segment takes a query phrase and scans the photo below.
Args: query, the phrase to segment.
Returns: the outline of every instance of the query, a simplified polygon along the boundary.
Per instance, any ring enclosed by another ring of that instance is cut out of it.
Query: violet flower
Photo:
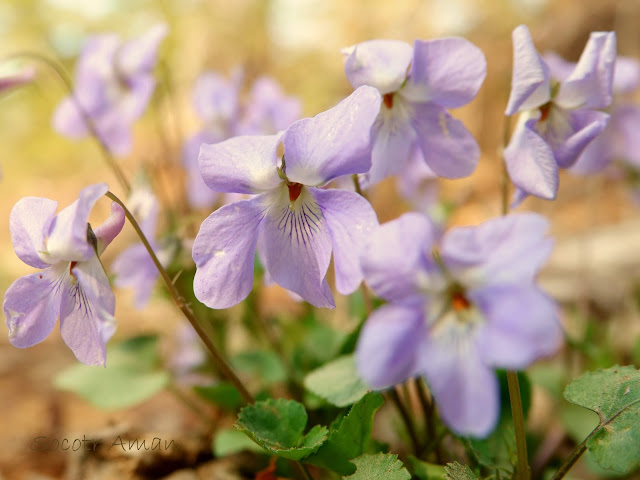
[[[468,103],[475,97],[486,75],[486,61],[482,51],[463,38],[445,38],[427,41],[415,40],[413,48],[405,42],[390,40],[371,40],[343,49],[343,53],[346,57],[345,70],[348,80],[354,88],[367,84],[378,89],[382,96],[380,111],[372,132],[373,140],[372,167],[368,175],[371,185],[388,176],[400,173],[404,168],[413,150],[417,147],[427,164],[437,175],[448,178],[458,178],[470,175],[476,167],[481,152],[477,143],[461,121],[454,119],[446,109],[460,107]]]
[[[357,256],[360,247],[377,222],[375,212],[364,198],[352,192],[316,188],[342,175],[366,172],[370,167],[370,130],[379,109],[380,95],[372,87],[361,87],[335,107],[314,117],[296,121],[283,133],[270,136],[250,136],[236,137],[221,143],[202,146],[199,160],[203,179],[213,191],[259,194],[252,198],[223,206],[205,219],[194,242],[193,257],[197,267],[194,283],[195,296],[211,308],[226,308],[241,302],[249,293],[253,285],[255,251],[258,244],[267,270],[276,283],[296,293],[315,306],[334,307],[334,299],[325,277],[333,251],[337,289],[342,293],[352,293],[361,282],[362,276]]]
[[[107,184],[97,184],[81,190],[78,200],[55,215],[58,203],[47,198],[27,197],[22,199],[13,207],[10,217],[10,233],[15,252],[22,261],[42,271],[22,277],[14,282],[5,293],[3,308],[9,330],[9,340],[15,347],[26,348],[39,343],[49,335],[59,316],[62,339],[81,362],[90,365],[105,365],[106,357],[105,344],[115,331],[115,299],[99,257],[106,247],[122,229],[125,217],[122,209],[116,202],[112,203],[110,216],[102,225],[93,231],[87,222],[90,211],[98,199],[108,191]]]
[[[71,138],[82,138],[90,134],[86,120],[86,116],[90,119],[98,137],[114,155],[127,155],[132,150],[132,126],[135,120],[142,115],[156,86],[152,71],[155,65],[158,46],[167,33],[167,26],[163,24],[154,27],[140,37],[125,43],[115,34],[98,35],[90,38],[84,47],[76,68],[73,94],[64,99],[55,112],[53,120],[54,128],[61,134]]]
[[[478,226],[455,228],[445,234],[438,251],[435,245],[436,230],[427,217],[416,213],[409,213],[380,227],[372,236],[361,257],[365,280],[375,292],[389,303],[375,311],[364,326],[355,352],[358,371],[367,384],[376,389],[385,389],[415,376],[425,376],[444,422],[457,434],[481,437],[488,435],[495,426],[499,415],[499,388],[494,368],[504,368],[514,370],[523,369],[537,359],[555,353],[562,339],[554,302],[535,285],[535,276],[552,249],[552,241],[544,236],[549,223],[538,214],[515,214],[490,220]]]
[[[613,81],[613,91],[614,97],[612,105],[608,111],[611,116],[609,122],[603,132],[586,147],[582,154],[569,171],[583,175],[597,173],[618,161],[636,171],[640,169],[640,137],[638,133],[640,129],[640,106],[629,100],[632,93],[638,90],[640,86],[640,61],[627,57],[618,57],[616,60]]]
[[[616,37],[614,32],[593,32],[575,68],[567,75],[566,69],[560,71],[563,79],[553,78],[551,70],[535,49],[527,26],[521,25],[513,31],[514,52],[512,89],[505,113],[511,115],[521,113],[509,144],[504,153],[507,168],[511,179],[517,188],[514,204],[520,203],[528,194],[547,199],[555,199],[558,188],[558,169],[571,167],[585,148],[606,126],[609,116],[597,110],[609,106],[612,98],[612,81],[616,50]]]

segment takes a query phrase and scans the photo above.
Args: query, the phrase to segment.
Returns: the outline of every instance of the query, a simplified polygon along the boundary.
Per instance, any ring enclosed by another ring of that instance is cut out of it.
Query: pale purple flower
[[[551,56],[549,65],[542,59],[536,50],[527,26],[521,25],[513,31],[514,52],[512,88],[505,115],[520,114],[515,130],[504,154],[508,172],[517,189],[514,203],[518,203],[529,194],[547,199],[555,199],[558,188],[558,169],[571,167],[585,148],[606,126],[609,116],[597,110],[608,106],[612,99],[612,81],[616,51],[616,37],[614,32],[593,32],[578,62],[570,73],[563,63]]]
[[[26,348],[39,343],[49,335],[59,317],[62,338],[80,362],[90,365],[104,365],[106,360],[105,344],[115,331],[115,299],[99,257],[106,247],[122,229],[125,217],[122,209],[116,202],[112,203],[110,216],[102,225],[93,230],[87,225],[89,214],[96,201],[108,191],[107,184],[97,184],[81,190],[78,200],[55,215],[58,203],[47,198],[27,197],[22,199],[13,207],[10,217],[10,233],[15,252],[22,261],[41,271],[23,277],[14,282],[5,293],[3,308],[9,330],[9,340],[15,347]]]
[[[69,138],[83,138],[90,133],[85,117],[89,118],[101,140],[114,155],[126,155],[132,150],[132,125],[143,113],[155,88],[155,80],[152,74],[156,61],[157,50],[160,42],[167,34],[167,26],[163,24],[154,27],[141,36],[125,43],[115,34],[98,35],[90,38],[84,47],[75,71],[73,94],[64,99],[54,114],[53,123],[55,130]]]
[[[361,256],[365,280],[375,293],[389,302],[372,314],[363,328],[356,351],[356,363],[360,374],[367,384],[376,389],[384,389],[415,376],[425,376],[444,422],[456,433],[480,437],[488,435],[495,426],[499,415],[499,388],[494,368],[517,370],[523,369],[537,359],[555,353],[562,339],[554,302],[535,285],[535,276],[550,253],[553,242],[544,236],[549,223],[538,214],[515,214],[490,220],[478,226],[453,228],[436,245],[437,232],[427,217],[416,213],[409,213],[380,227],[371,237]]]
[[[370,184],[375,183],[388,176],[400,173],[404,169],[413,150],[417,147],[427,164],[437,175],[448,178],[458,178],[470,175],[476,167],[480,154],[479,146],[473,137],[460,121],[453,118],[446,109],[460,107],[470,102],[476,95],[486,76],[486,61],[482,52],[475,46],[463,38],[445,38],[432,40],[415,40],[413,48],[405,42],[392,40],[371,40],[343,49],[343,53],[346,57],[345,70],[348,80],[354,88],[367,84],[378,89],[382,96],[379,115],[373,129],[372,169],[368,174]]]
[[[616,61],[613,82],[613,91],[614,97],[612,105],[608,111],[611,117],[604,131],[587,146],[580,157],[571,168],[571,172],[584,175],[600,172],[618,160],[635,170],[640,169],[640,117],[640,106],[627,98],[640,87],[640,62],[634,59],[626,57],[618,57]]]
[[[120,288],[134,288],[134,303],[137,309],[141,309],[148,303],[159,274],[158,270],[145,246],[140,241],[125,250],[114,260],[111,268],[115,276],[114,285]],[[159,212],[157,199],[148,186],[134,188],[128,202],[128,207],[138,222],[144,234],[162,265],[166,267],[173,257],[175,250],[174,246],[170,242],[160,243],[156,238],[156,228]]]
[[[361,87],[335,107],[314,117],[296,121],[283,133],[270,136],[248,136],[236,137],[221,143],[202,146],[199,161],[204,181],[214,191],[258,194],[253,198],[226,205],[211,214],[203,223],[195,240],[192,253],[197,269],[194,281],[195,296],[211,308],[226,308],[241,302],[249,293],[253,284],[255,252],[258,244],[267,270],[276,283],[296,293],[315,306],[334,307],[334,299],[325,277],[333,252],[337,290],[345,294],[353,292],[361,282],[362,275],[356,253],[377,222],[375,212],[366,200],[353,192],[317,188],[340,176],[366,172],[370,167],[370,130],[379,109],[380,95],[373,87]]]
[[[285,94],[277,82],[270,78],[264,76],[257,79],[253,84],[242,116],[237,127],[237,135],[258,135],[273,134],[283,130],[300,118],[302,110],[301,102],[296,98]]]
[[[192,137],[185,142],[183,149],[183,164],[187,172],[187,195],[190,204],[197,208],[209,207],[220,199],[220,195],[208,188],[202,179],[198,165],[200,145],[216,143],[238,135],[263,135],[274,134],[285,129],[294,121],[300,117],[301,109],[300,103],[296,98],[287,96],[273,79],[266,77],[259,77],[254,83],[246,101],[241,101],[240,92],[242,86],[243,76],[241,69],[235,69],[229,79],[213,72],[205,72],[198,79],[194,88],[193,102],[197,113],[203,122],[203,128]],[[229,196],[224,196],[223,203],[229,203]]]

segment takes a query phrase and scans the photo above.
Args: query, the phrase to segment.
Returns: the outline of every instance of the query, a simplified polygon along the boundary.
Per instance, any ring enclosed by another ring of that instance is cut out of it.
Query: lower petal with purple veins
[[[79,361],[88,365],[106,365],[106,343],[115,331],[115,299],[105,272],[97,256],[83,262],[79,262],[71,268],[71,275],[67,277],[63,290],[60,312],[60,325],[62,338],[73,352]]]
[[[261,233],[261,243],[265,259],[266,268],[276,283],[296,293],[315,306],[332,308],[336,305],[325,278],[330,261],[332,248],[331,235],[322,211],[307,188],[303,187],[295,200],[291,201],[288,189],[283,182],[282,187],[269,194],[270,207],[264,221],[264,227]]]

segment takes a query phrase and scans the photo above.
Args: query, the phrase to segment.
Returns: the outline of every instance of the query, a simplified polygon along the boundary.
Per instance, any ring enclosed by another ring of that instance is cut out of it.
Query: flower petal
[[[60,323],[61,335],[65,343],[73,352],[79,361],[88,365],[106,365],[106,343],[115,331],[115,320],[113,316],[115,309],[115,298],[102,265],[96,254],[86,261],[79,262],[70,270],[73,276],[63,292],[60,313]]]
[[[269,210],[265,218],[260,240],[266,268],[275,282],[299,295],[307,301],[317,307],[336,307],[325,277],[331,258],[332,243],[328,226],[320,208],[307,188],[303,187],[297,199],[290,205],[288,188],[284,186],[271,194]]]
[[[94,247],[87,241],[87,224],[90,212],[97,200],[107,192],[108,188],[106,184],[100,183],[84,188],[79,195],[79,199],[61,211],[56,217],[51,227],[46,245],[47,255],[54,259],[69,261],[80,261],[89,259],[95,255]]]
[[[156,63],[157,59],[157,52],[159,44],[168,33],[168,26],[165,24],[158,24],[153,27],[142,35],[123,44],[118,52],[116,60],[116,67],[121,75],[131,76],[148,73],[152,70]]]
[[[460,120],[454,119],[444,108],[432,103],[414,104],[414,115],[412,119],[412,123],[417,133],[417,138],[426,162],[437,175],[447,178],[460,178],[470,175],[475,169],[480,156],[480,149],[475,139]]]
[[[494,218],[476,226],[454,228],[445,234],[442,243],[442,257],[447,268],[468,287],[519,283],[530,284],[550,254],[553,243],[546,235],[550,223],[542,216],[532,213],[523,213]]]
[[[85,121],[76,101],[72,96],[68,96],[59,104],[54,113],[52,122],[55,130],[62,135],[74,139],[82,138],[88,135],[88,129]]]
[[[367,172],[371,167],[371,128],[380,110],[381,99],[377,89],[363,85],[333,108],[312,118],[306,118],[295,122],[288,128],[283,137],[287,176],[290,181],[310,186],[320,186],[339,176]]]
[[[336,276],[336,287],[339,292],[345,295],[353,293],[359,286],[363,278],[363,274],[360,266],[359,255],[365,243],[373,232],[378,226],[378,220],[375,212],[367,200],[360,195],[353,192],[337,190],[325,190],[313,188],[309,188],[309,192],[319,206],[331,235],[334,265]]]
[[[242,117],[237,126],[238,134],[245,135],[273,134],[286,129],[295,121],[300,118],[302,107],[301,102],[295,97],[286,96],[277,82],[271,78],[263,76],[254,81],[249,95],[250,99]]]
[[[430,338],[419,347],[418,370],[424,373],[443,420],[451,430],[460,435],[469,435],[475,437],[485,437],[495,428],[499,415],[500,407],[499,388],[496,374],[483,363],[472,340],[462,348],[457,345],[442,343]]]
[[[378,296],[390,301],[398,301],[406,299],[420,292],[420,286],[424,276],[435,266],[426,258],[435,240],[435,230],[429,218],[423,215],[415,213],[407,213],[397,219],[384,224],[370,235],[370,239],[360,256],[364,276],[367,283]]]
[[[367,385],[375,389],[384,389],[407,380],[416,374],[415,364],[421,339],[424,335],[425,325],[420,308],[391,304],[387,304],[374,312],[365,323],[360,334],[355,354],[357,370]]]
[[[611,104],[612,96],[612,89],[614,69],[616,57],[616,32],[592,32],[590,37],[573,72],[561,85],[554,102],[566,109],[589,108],[604,108]]]
[[[46,250],[45,241],[51,224],[54,219],[58,203],[47,198],[25,197],[18,201],[12,209],[9,219],[11,240],[17,256],[25,263],[36,268],[45,268],[50,264],[45,262],[46,256],[40,254]]]
[[[109,104],[113,95],[113,85],[117,81],[113,63],[114,56],[122,44],[121,39],[116,34],[92,35],[83,47],[82,52],[77,62],[74,77],[74,95],[86,113],[92,116],[100,114],[105,105]]]
[[[370,185],[378,182],[389,176],[396,175],[402,171],[409,159],[412,151],[417,144],[416,133],[409,121],[401,118],[388,118],[384,115],[380,115],[372,128],[373,146],[371,159],[372,163],[371,168],[366,176]]]
[[[37,273],[21,277],[10,286],[5,293],[3,308],[9,330],[9,340],[15,347],[24,348],[32,346],[44,340],[52,330],[59,315],[60,309],[62,285],[69,264],[63,264],[48,268]]]
[[[537,121],[536,117],[520,123],[516,128],[504,153],[505,160],[509,175],[513,183],[526,193],[547,199],[555,199],[557,192],[559,179],[558,174],[558,166],[550,146],[533,129]]]
[[[203,208],[212,206],[218,198],[219,194],[211,190],[205,183],[202,177],[198,163],[198,158],[201,146],[204,144],[211,144],[216,143],[222,140],[217,134],[204,130],[199,132],[184,143],[182,153],[182,162],[187,174],[187,198],[191,206],[195,208]]]
[[[519,111],[528,110],[542,105],[549,101],[551,93],[549,69],[539,55],[534,45],[528,28],[524,25],[520,25],[512,31],[513,49],[513,75],[510,96],[505,114],[512,115]]]
[[[493,367],[519,370],[527,367],[536,360],[550,355],[556,352],[562,343],[563,335],[557,316],[555,303],[547,296],[533,285],[515,285],[485,288],[469,294],[473,302],[483,313],[487,321],[486,327],[481,331],[478,341],[478,349],[484,363]]]
[[[255,194],[270,190],[278,186],[283,181],[278,177],[277,169],[280,160],[275,152],[282,136],[278,134],[267,136],[244,136],[236,137],[212,145],[202,144],[198,160],[203,180],[210,189],[217,192]]]
[[[193,103],[199,117],[203,120],[211,122],[229,122],[236,116],[239,105],[239,92],[241,87],[242,75],[238,72],[229,79],[214,72],[205,72],[198,77],[195,83],[193,93]]]
[[[552,145],[553,151],[558,165],[562,168],[567,168],[573,165],[586,147],[595,138],[603,131],[607,124],[609,119],[609,115],[603,112],[587,110],[568,112],[573,133],[563,142],[557,146]]]
[[[456,108],[467,104],[476,96],[486,76],[486,58],[480,49],[464,38],[453,37],[430,40],[416,40],[414,44],[414,53],[408,80],[402,91],[403,95],[415,102],[432,102],[447,108]]]
[[[412,46],[402,41],[392,40],[370,40],[342,49],[342,53],[346,56],[345,67],[345,73],[350,83],[354,89],[364,85],[368,85],[376,88],[382,94],[390,93],[398,90],[407,77],[407,72],[411,63],[413,52]]]
[[[614,94],[620,94],[631,93],[637,89],[640,85],[640,62],[634,58],[630,57],[617,56],[615,64],[612,89]]]
[[[219,309],[231,307],[246,298],[252,288],[254,272],[254,259],[257,241],[265,213],[264,196],[261,195],[249,200],[244,200],[223,206],[211,214],[202,224],[193,245],[192,256],[197,268],[194,280],[194,293],[199,300],[209,307]]]
[[[107,219],[100,225],[93,230],[97,240],[97,250],[98,256],[102,254],[106,248],[121,231],[125,222],[125,213],[121,206],[117,202],[112,202],[111,207],[111,213]]]
[[[159,273],[152,259],[143,244],[138,243],[123,251],[114,261],[111,267],[111,271],[115,274],[114,286],[121,288],[129,287],[134,289],[134,303],[137,309],[142,309],[148,302]]]

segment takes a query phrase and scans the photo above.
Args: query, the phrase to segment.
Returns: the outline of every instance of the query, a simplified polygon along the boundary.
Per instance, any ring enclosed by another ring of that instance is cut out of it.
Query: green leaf
[[[627,473],[640,466],[640,372],[633,366],[620,367],[616,366],[587,373],[569,384],[565,390],[565,398],[570,402],[596,412],[599,418],[598,425],[589,436],[586,445],[600,466],[623,473]]]
[[[357,468],[356,472],[352,475],[343,478],[346,480],[410,480],[411,476],[400,460],[398,460],[397,455],[380,453],[375,455],[365,454],[360,456],[353,460]]]
[[[243,451],[251,451],[259,453],[264,453],[264,450],[242,432],[234,429],[223,429],[218,431],[213,440],[212,445],[212,449],[215,456],[219,458],[237,453]]]
[[[54,384],[56,388],[76,393],[95,406],[106,409],[116,409],[128,407],[141,403],[165,388],[170,383],[170,377],[168,373],[157,369],[158,359],[156,348],[156,336],[139,336],[111,346],[107,350],[107,367],[88,366],[81,364],[76,364],[60,372],[54,379]]]
[[[408,457],[410,469],[413,475],[420,480],[445,480],[446,472],[444,466],[430,463],[421,460],[411,455]]]
[[[449,463],[444,467],[446,472],[445,478],[448,480],[478,480],[478,478],[472,471],[469,466],[461,464],[457,462],[452,462],[454,463]]]
[[[285,458],[298,461],[316,452],[327,439],[327,428],[322,426],[316,426],[303,436],[307,421],[307,414],[303,405],[292,400],[280,399],[268,399],[245,407],[240,411],[236,428],[244,432],[259,445],[272,454]]]
[[[221,382],[212,386],[194,386],[193,390],[203,398],[229,411],[232,411],[237,409],[243,405],[243,400],[239,391],[230,382]]]
[[[353,406],[348,415],[331,430],[328,440],[321,446],[317,453],[305,459],[306,463],[330,469],[344,475],[353,474],[356,470],[355,466],[349,461],[367,452],[370,442],[370,437],[375,413],[384,402],[382,395],[376,391],[368,394]]]
[[[253,375],[265,385],[282,382],[287,379],[286,369],[279,358],[274,352],[266,350],[255,350],[257,351],[243,352],[236,355],[231,359],[232,366],[235,370]]]
[[[339,407],[344,407],[352,404],[358,401],[367,393],[368,389],[359,377],[356,370],[354,356],[352,355],[345,355],[315,370],[305,377],[303,386],[313,393],[323,398],[330,403]]]

